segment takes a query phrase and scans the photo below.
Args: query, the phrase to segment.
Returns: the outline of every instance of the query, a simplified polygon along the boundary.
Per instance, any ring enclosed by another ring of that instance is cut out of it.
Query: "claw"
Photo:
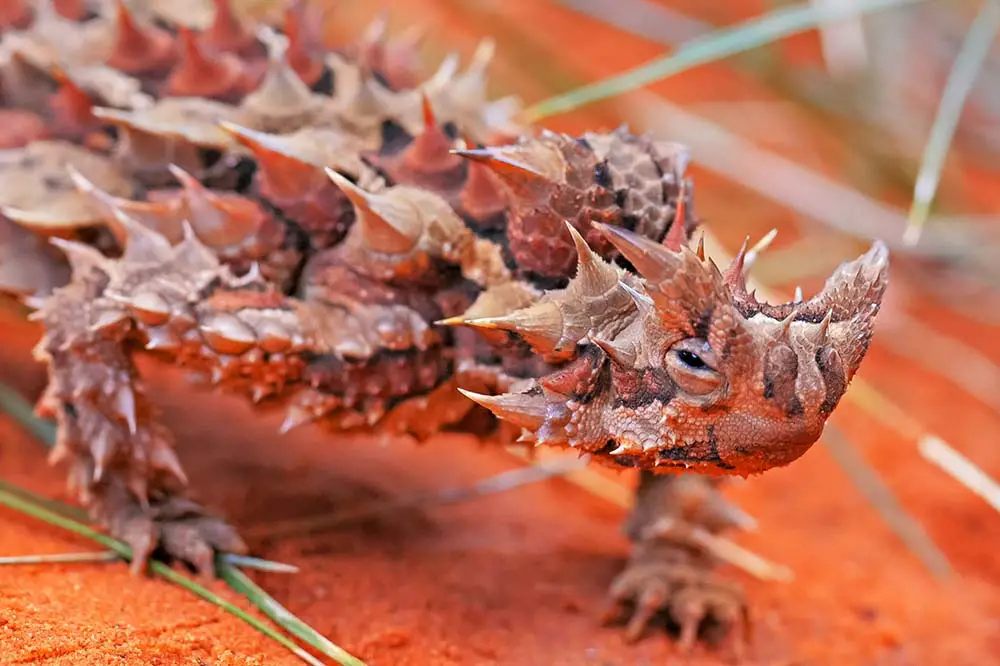
[[[136,412],[135,396],[132,390],[127,385],[118,390],[115,396],[115,405],[118,412],[125,420],[129,429],[129,433],[134,437],[138,431]]]
[[[691,652],[696,642],[700,626],[708,610],[705,602],[688,594],[688,598],[676,599],[671,605],[671,614],[680,626],[680,634],[678,646],[682,653],[687,654]]]
[[[131,533],[128,538],[123,539],[132,548],[132,560],[129,568],[132,575],[139,575],[144,572],[158,541],[158,530],[155,524],[151,522],[146,522],[141,526],[134,526],[132,530],[142,530],[138,533]]]
[[[660,609],[667,599],[667,591],[658,585],[644,590],[635,603],[635,608],[626,628],[626,641],[635,643],[642,635],[650,621]]]

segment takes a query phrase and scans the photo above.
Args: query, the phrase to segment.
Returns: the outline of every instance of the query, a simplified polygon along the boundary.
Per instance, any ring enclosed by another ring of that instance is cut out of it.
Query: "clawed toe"
[[[184,498],[170,497],[143,507],[123,496],[119,496],[113,501],[106,501],[95,507],[95,515],[107,528],[110,533],[130,546],[133,552],[131,567],[133,574],[144,571],[150,558],[156,556],[168,561],[180,561],[189,566],[202,577],[213,578],[215,573],[215,554],[220,552],[242,554],[249,550],[234,528],[220,518],[206,514],[201,506]]]
[[[683,652],[691,651],[703,630],[712,626],[721,637],[731,636],[736,659],[742,659],[748,632],[747,608],[739,590],[726,581],[718,579],[711,571],[699,569],[691,564],[654,562],[647,563],[640,560],[631,562],[610,586],[608,604],[603,613],[603,621],[607,624],[625,619],[624,637],[630,642],[638,641],[656,616],[663,614],[679,628],[678,648]]]
[[[247,552],[247,548],[234,529],[219,518],[201,516],[191,518],[158,522],[160,538],[159,547],[167,558],[180,561],[192,566],[199,575],[206,578],[214,578],[215,570],[214,561],[216,552],[225,552],[242,554]]]

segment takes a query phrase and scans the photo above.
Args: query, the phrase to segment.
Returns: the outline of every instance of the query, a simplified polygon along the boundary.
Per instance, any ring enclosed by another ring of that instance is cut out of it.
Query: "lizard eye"
[[[716,390],[722,383],[723,379],[720,373],[714,369],[715,357],[713,350],[703,339],[688,339],[680,342],[668,349],[664,358],[664,369],[681,390],[692,395],[707,395]]]
[[[695,353],[687,350],[682,349],[677,351],[677,355],[680,362],[694,369],[704,368],[708,366],[701,357]]]

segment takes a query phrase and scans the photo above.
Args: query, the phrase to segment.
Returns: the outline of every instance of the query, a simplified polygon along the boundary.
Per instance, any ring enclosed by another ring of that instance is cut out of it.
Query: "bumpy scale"
[[[573,137],[545,131],[534,137],[514,122],[516,99],[488,102],[483,91],[493,44],[484,43],[464,72],[452,56],[420,84],[414,33],[392,43],[380,21],[356,44],[333,50],[308,31],[301,2],[288,10],[279,30],[245,22],[222,0],[204,30],[181,25],[154,1],[138,16],[120,2],[17,2],[0,12],[0,179],[0,286],[27,299],[45,330],[34,354],[48,366],[50,382],[37,407],[60,425],[53,459],[68,463],[71,483],[95,519],[135,548],[137,570],[155,548],[210,573],[213,552],[246,550],[236,531],[186,498],[183,468],[138,375],[132,356],[143,350],[192,369],[222,388],[287,407],[283,431],[310,422],[338,431],[355,430],[424,439],[445,428],[483,432],[484,414],[525,445],[573,448],[604,464],[643,471],[635,507],[626,527],[635,551],[612,587],[610,618],[629,605],[628,637],[637,638],[656,611],[669,610],[689,648],[705,625],[744,628],[746,609],[739,589],[716,575],[710,556],[691,534],[746,526],[749,519],[721,497],[718,477],[757,473],[792,462],[812,446],[863,360],[887,282],[887,252],[882,244],[837,270],[819,295],[780,305],[761,304],[747,290],[743,251],[725,272],[688,244],[697,224],[684,146],[620,130]]]

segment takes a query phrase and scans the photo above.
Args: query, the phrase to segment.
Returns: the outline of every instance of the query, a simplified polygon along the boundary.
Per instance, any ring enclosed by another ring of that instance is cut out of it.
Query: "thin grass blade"
[[[764,15],[689,41],[672,54],[656,59],[636,68],[609,78],[545,100],[525,110],[523,117],[525,122],[532,123],[544,118],[576,109],[588,104],[623,94],[690,69],[759,47],[783,38],[815,28],[820,24],[853,18],[867,14],[917,3],[926,0],[859,0],[855,5],[803,5],[775,10]]]
[[[152,572],[208,601],[244,621],[258,631],[275,641],[312,666],[322,666],[322,662],[286,637],[240,608],[220,597],[211,591],[160,562],[153,561],[148,564]],[[11,509],[92,540],[108,548],[122,558],[131,561],[132,551],[126,544],[95,530],[88,526],[37,504],[9,490],[13,486],[6,482],[0,481],[0,504]]]
[[[988,503],[994,509],[1000,513],[1000,483],[991,478],[979,467],[966,457],[938,437],[928,436],[922,437],[918,444],[921,455],[927,460],[937,466]]]
[[[364,662],[333,643],[295,616],[257,585],[243,572],[227,563],[223,562],[219,568],[219,575],[231,588],[247,597],[266,615],[289,632],[318,651],[345,666],[365,666]]]
[[[38,439],[42,440],[50,447],[54,444],[56,431],[55,424],[37,417],[31,404],[10,387],[0,382],[0,411],[8,414]]]
[[[896,535],[923,563],[932,574],[940,578],[946,578],[954,574],[954,568],[944,553],[931,538],[921,523],[907,511],[885,481],[839,429],[828,424],[824,431],[822,442],[840,466],[849,476],[859,490],[882,517],[885,522]]]
[[[234,591],[247,597],[264,614],[323,653],[348,666],[365,666],[362,662],[323,637],[307,624],[296,617],[253,583],[233,565],[240,564],[264,570],[287,573],[299,571],[290,565],[270,561],[224,554],[218,560],[218,572]],[[110,548],[126,560],[131,560],[131,549],[124,544],[86,525],[86,516],[76,508],[45,498],[0,480],[0,503],[44,521],[89,538]],[[156,573],[232,613],[269,637],[275,640],[310,664],[321,664],[317,659],[270,627],[196,583],[178,574],[161,563],[152,561],[149,567]],[[53,446],[55,429],[43,427],[52,424],[36,416],[30,406],[16,391],[0,382],[0,410],[6,412],[20,424],[33,433],[48,447]]]
[[[220,556],[223,560],[234,566],[270,573],[279,573],[292,574],[297,573],[301,570],[296,566],[285,563],[268,560],[250,556],[227,553]]]
[[[5,556],[0,558],[0,565],[23,565],[69,563],[97,563],[118,561],[122,558],[116,551],[102,551],[98,552],[64,553],[37,555]]]
[[[953,65],[940,100],[936,115],[923,156],[921,166],[915,181],[913,199],[903,240],[909,246],[918,244],[930,212],[930,208],[938,190],[945,163],[965,102],[980,72],[1000,28],[1000,3],[995,0],[986,0],[972,23]]]

